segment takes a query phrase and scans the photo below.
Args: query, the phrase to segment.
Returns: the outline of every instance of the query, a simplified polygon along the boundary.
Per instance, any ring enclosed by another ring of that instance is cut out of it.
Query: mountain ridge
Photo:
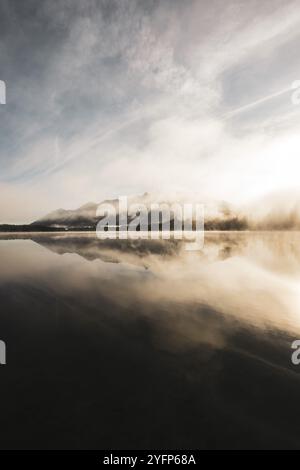
[[[96,230],[97,223],[102,219],[97,214],[97,209],[102,204],[109,204],[113,206],[117,209],[117,227],[119,224],[118,199],[107,199],[99,203],[89,202],[76,209],[66,209],[60,208],[47,214],[43,217],[29,224],[17,225],[0,225],[0,231],[5,231],[9,230],[16,231],[18,230],[23,231],[71,231]],[[245,219],[240,219],[238,215],[229,204],[223,201],[206,204],[206,229],[211,230],[242,230],[248,228]],[[173,204],[179,202],[175,200],[171,200],[166,197],[153,196],[147,192],[141,195],[128,197],[128,207],[132,204],[143,204],[152,214],[156,211],[151,210],[151,204]],[[163,217],[162,213],[159,209],[160,224],[155,228],[161,230]],[[176,217],[173,215],[170,222],[171,230],[174,228]],[[128,222],[134,219],[134,215],[128,218]],[[149,216],[149,227],[150,229],[151,216]]]
[[[300,195],[294,194],[292,198],[290,194],[273,194],[250,205],[239,208],[225,201],[204,201],[204,230],[234,231],[249,230],[300,230]],[[76,209],[66,209],[60,208],[47,214],[31,223],[19,225],[15,224],[0,224],[0,232],[61,231],[95,231],[101,217],[97,216],[97,210],[100,204],[110,204],[116,208],[116,226],[119,226],[119,213],[118,209],[119,199],[106,199],[101,203],[89,202]],[[145,193],[140,195],[133,195],[128,197],[128,208],[132,204],[143,204],[150,212],[152,204],[173,204],[177,203],[181,205],[185,203],[195,204],[201,200],[200,196],[198,199],[176,195],[172,198],[164,195]],[[171,231],[174,227],[175,216],[171,222]],[[132,215],[127,222],[131,221],[136,217]],[[154,229],[162,230],[161,224]]]

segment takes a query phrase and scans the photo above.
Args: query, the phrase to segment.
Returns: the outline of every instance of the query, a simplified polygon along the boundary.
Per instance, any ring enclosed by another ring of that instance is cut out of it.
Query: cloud
[[[3,2],[1,19],[2,43],[1,52],[3,77],[7,84],[8,102],[0,110],[3,138],[0,143],[1,181],[11,194],[29,193],[32,197],[27,211],[30,219],[40,211],[39,216],[59,206],[74,208],[88,201],[123,194],[164,189],[201,192],[206,197],[245,201],[270,191],[293,186],[298,165],[295,155],[299,110],[291,104],[289,93],[284,93],[297,77],[300,60],[295,53],[291,62],[287,51],[298,49],[300,15],[295,1],[258,2],[253,0],[242,6],[237,2],[203,1],[109,1],[30,1],[21,5],[13,0]],[[19,213],[11,204],[10,220],[19,221]],[[6,222],[7,212],[2,208],[0,219]],[[283,172],[278,169],[281,164],[285,165]]]

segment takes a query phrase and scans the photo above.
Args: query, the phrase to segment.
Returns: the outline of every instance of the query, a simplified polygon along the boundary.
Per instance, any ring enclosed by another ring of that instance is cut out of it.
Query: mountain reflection
[[[78,448],[99,447],[98,434],[104,448],[210,447],[299,446],[300,427],[296,418],[300,411],[299,399],[300,385],[297,366],[291,366],[291,342],[300,335],[299,294],[300,270],[300,233],[207,233],[203,251],[187,252],[183,241],[174,240],[98,240],[95,234],[28,234],[0,235],[0,252],[1,337],[8,344],[8,365],[1,380],[2,394],[1,414],[8,420],[17,406],[13,422],[16,427],[0,435],[2,441],[8,448],[16,438],[21,448],[33,445]],[[140,426],[145,418],[149,426]]]

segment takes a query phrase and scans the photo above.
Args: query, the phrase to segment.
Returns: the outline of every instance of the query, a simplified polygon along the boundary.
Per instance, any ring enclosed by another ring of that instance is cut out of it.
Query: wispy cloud
[[[10,220],[19,221],[19,212],[13,203],[22,191],[31,195],[27,219],[61,206],[74,207],[92,199],[96,200],[126,192],[155,191],[161,188],[202,192],[204,196],[246,200],[267,192],[294,185],[298,164],[295,158],[299,110],[291,104],[289,92],[300,66],[300,60],[296,53],[289,59],[286,50],[296,50],[299,42],[300,9],[295,1],[259,2],[252,0],[242,5],[238,2],[204,1],[100,1],[32,1],[21,4],[12,0],[2,2],[1,28],[2,42],[0,52],[3,77],[7,84],[10,100],[0,111],[3,138],[0,143],[1,183],[5,189],[6,205],[11,211]],[[7,210],[0,206],[0,220],[7,220]],[[282,162],[284,169],[279,172],[278,167]]]

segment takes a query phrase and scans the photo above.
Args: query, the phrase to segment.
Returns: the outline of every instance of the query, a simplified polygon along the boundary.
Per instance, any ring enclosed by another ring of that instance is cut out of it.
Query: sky
[[[199,199],[224,200],[237,204],[247,204],[273,194],[293,194],[298,192],[300,167],[300,105],[293,100],[293,83],[300,79],[300,1],[276,0],[117,0],[0,0],[0,79],[6,83],[6,104],[0,104],[0,223],[22,223],[34,220],[57,208],[73,209],[90,201],[99,202],[107,198],[143,193],[194,193]]]

